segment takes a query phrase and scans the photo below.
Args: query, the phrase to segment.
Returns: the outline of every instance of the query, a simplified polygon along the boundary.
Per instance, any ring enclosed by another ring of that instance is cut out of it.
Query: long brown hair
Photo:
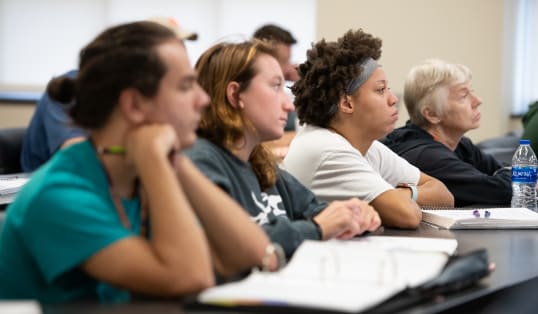
[[[255,39],[239,43],[219,43],[208,49],[198,60],[195,67],[198,73],[198,82],[210,96],[210,105],[203,115],[198,130],[198,135],[225,149],[230,150],[244,139],[245,129],[254,128],[242,115],[242,110],[231,105],[226,96],[226,88],[230,82],[237,82],[239,86],[239,92],[246,90],[249,86],[252,79],[257,73],[254,64],[260,54],[269,54],[275,58],[276,54],[273,47],[262,41]],[[275,184],[277,165],[273,154],[261,144],[258,144],[251,153],[249,161],[257,177],[262,190]]]

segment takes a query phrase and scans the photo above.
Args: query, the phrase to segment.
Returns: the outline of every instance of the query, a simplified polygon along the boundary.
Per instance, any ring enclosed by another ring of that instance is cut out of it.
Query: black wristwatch
[[[321,228],[317,222],[312,218],[308,219],[313,223],[316,229],[316,231],[318,235],[320,240],[323,240],[323,232]]]

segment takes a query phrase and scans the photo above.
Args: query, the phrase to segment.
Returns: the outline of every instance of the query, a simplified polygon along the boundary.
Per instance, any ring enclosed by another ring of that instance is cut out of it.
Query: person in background
[[[538,101],[530,104],[527,113],[522,117],[523,131],[521,139],[529,139],[531,142],[531,146],[534,152],[538,154],[538,114],[537,116],[538,110]]]
[[[88,139],[61,150],[33,174],[31,179],[8,208],[0,240],[0,299],[34,299],[44,303],[50,303],[97,299],[103,302],[122,302],[130,299],[130,292],[164,297],[178,296],[199,291],[216,283],[214,272],[223,276],[230,276],[260,265],[267,269],[277,269],[277,256],[266,235],[236,203],[198,171],[182,152],[196,141],[195,131],[203,109],[207,106],[209,98],[196,81],[196,74],[189,61],[183,42],[169,29],[146,20],[108,28],[81,50],[78,75],[75,79],[65,76],[50,81],[47,90],[52,99],[65,103],[74,103],[69,113],[75,123],[88,131]]]
[[[58,150],[71,144],[79,142],[87,138],[87,132],[81,128],[73,124],[67,113],[73,104],[65,104],[51,99],[46,91],[38,102],[34,113],[25,134],[20,159],[23,172],[33,172],[48,160]],[[158,23],[171,29],[181,40],[197,40],[197,33],[181,28],[176,20],[169,17],[155,16],[147,20]],[[77,70],[72,70],[61,75],[74,79],[77,74]]]
[[[25,134],[23,141],[20,159],[23,172],[33,172],[48,160],[55,152],[61,148],[86,139],[86,132],[82,129],[72,124],[66,112],[72,104],[63,104],[51,99],[46,91],[38,102],[35,111]],[[77,73],[76,69],[63,74],[70,78],[75,78]]]
[[[299,79],[297,71],[297,65],[291,63],[291,46],[297,43],[297,41],[289,31],[279,26],[272,24],[266,24],[257,29],[253,34],[253,38],[270,42],[275,48],[277,61],[278,61],[282,69],[285,80],[294,82]]]
[[[274,46],[277,60],[281,66],[287,85],[291,84],[299,78],[297,70],[297,64],[291,64],[291,47],[298,42],[289,31],[279,26],[272,24],[265,24],[257,29],[253,34],[253,38],[270,42]],[[285,131],[283,136],[277,140],[267,142],[266,144],[277,158],[282,159],[284,158],[287,152],[289,144],[295,135],[297,117],[295,111],[289,111]]]
[[[405,126],[397,129],[387,136],[384,143],[395,152],[426,173],[442,181],[454,195],[456,207],[480,204],[493,205],[509,205],[512,197],[511,178],[511,171],[500,163],[492,156],[484,153],[464,134],[479,127],[481,116],[479,106],[483,103],[473,90],[471,83],[472,76],[470,70],[464,65],[451,63],[437,59],[431,59],[413,67],[406,78],[404,89],[404,100],[410,119]]]
[[[396,104],[397,100],[388,87],[388,81],[383,69],[377,61],[381,54],[381,40],[359,29],[349,31],[335,41],[320,40],[307,53],[307,60],[299,66],[300,79],[294,84],[292,91],[295,96],[295,104],[300,122],[304,125],[293,140],[282,166],[313,191],[320,200],[327,201],[356,197],[366,201],[378,211],[384,225],[405,228],[416,228],[421,220],[421,206],[425,205],[450,207],[454,205],[453,196],[440,181],[423,173],[404,159],[395,154],[378,140],[393,130],[398,117]]]
[[[279,169],[273,157],[261,143],[282,137],[287,113],[294,108],[284,90],[284,78],[272,47],[264,42],[255,39],[241,43],[219,43],[205,51],[196,63],[199,83],[209,93],[211,100],[210,105],[204,112],[198,131],[200,138],[187,154],[203,173],[241,204],[255,222],[262,226],[273,242],[279,243],[289,258],[305,239],[324,240],[335,238],[347,239],[367,231],[375,230],[380,223],[378,214],[367,204],[356,199],[350,199],[328,204],[319,203],[312,193],[288,173]]]

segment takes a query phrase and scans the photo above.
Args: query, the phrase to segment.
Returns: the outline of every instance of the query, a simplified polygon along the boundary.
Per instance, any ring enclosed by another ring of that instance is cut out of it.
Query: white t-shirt
[[[400,157],[379,141],[374,140],[365,157],[342,136],[327,129],[308,125],[298,131],[281,166],[295,176],[302,183],[313,191],[319,200],[326,201],[341,200],[355,197],[370,202],[385,191],[392,189],[399,183],[410,183],[417,184],[420,177],[420,170],[409,163],[404,159]]]

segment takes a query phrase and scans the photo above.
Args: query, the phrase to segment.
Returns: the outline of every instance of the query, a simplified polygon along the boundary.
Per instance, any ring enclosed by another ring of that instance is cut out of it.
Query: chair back
[[[519,141],[520,137],[514,134],[506,134],[508,135],[493,138],[482,141],[477,143],[477,147],[481,149],[485,153],[490,154],[500,162],[507,165],[511,165],[512,157],[519,145]]]
[[[0,130],[0,174],[4,174],[17,173],[22,172],[22,168],[20,162],[20,158],[22,147],[23,139],[27,128],[5,128]]]

